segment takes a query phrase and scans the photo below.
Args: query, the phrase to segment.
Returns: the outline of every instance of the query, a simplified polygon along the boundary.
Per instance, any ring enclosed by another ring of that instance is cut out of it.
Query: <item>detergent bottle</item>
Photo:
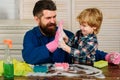
[[[12,48],[12,40],[6,39],[8,40],[4,40],[5,48],[5,53],[3,63],[3,67],[4,73],[3,76],[4,74],[4,79],[13,80],[14,76],[14,68],[12,59],[10,53],[10,48]]]

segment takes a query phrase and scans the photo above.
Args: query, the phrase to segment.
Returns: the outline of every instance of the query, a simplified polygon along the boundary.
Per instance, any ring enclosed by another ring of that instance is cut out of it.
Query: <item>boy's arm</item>
[[[86,55],[87,56],[92,60],[94,61],[95,59],[95,51],[96,51],[98,47],[97,38],[95,37],[93,37],[82,41],[82,44],[81,41],[78,45],[78,48],[71,47],[71,52],[70,53],[72,56],[79,57],[82,55]]]

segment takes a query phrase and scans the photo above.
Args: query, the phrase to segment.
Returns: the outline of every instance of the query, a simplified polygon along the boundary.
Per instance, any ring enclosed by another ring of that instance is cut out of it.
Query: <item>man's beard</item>
[[[49,23],[46,25],[45,25],[41,23],[39,23],[41,31],[47,36],[49,37],[54,36],[55,36],[56,30],[56,23]],[[52,28],[48,28],[52,26],[53,26],[55,27]]]

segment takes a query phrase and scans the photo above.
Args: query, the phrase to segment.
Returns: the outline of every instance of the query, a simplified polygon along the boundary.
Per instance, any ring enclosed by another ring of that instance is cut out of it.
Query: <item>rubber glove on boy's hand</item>
[[[112,53],[108,53],[105,58],[109,63],[112,63],[118,65],[116,64],[120,64],[120,53],[114,52],[110,52]]]

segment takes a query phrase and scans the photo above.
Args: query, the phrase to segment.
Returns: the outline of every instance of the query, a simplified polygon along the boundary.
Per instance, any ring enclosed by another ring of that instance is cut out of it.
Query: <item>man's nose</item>
[[[55,23],[55,19],[53,18],[51,18],[50,22],[53,23]]]

